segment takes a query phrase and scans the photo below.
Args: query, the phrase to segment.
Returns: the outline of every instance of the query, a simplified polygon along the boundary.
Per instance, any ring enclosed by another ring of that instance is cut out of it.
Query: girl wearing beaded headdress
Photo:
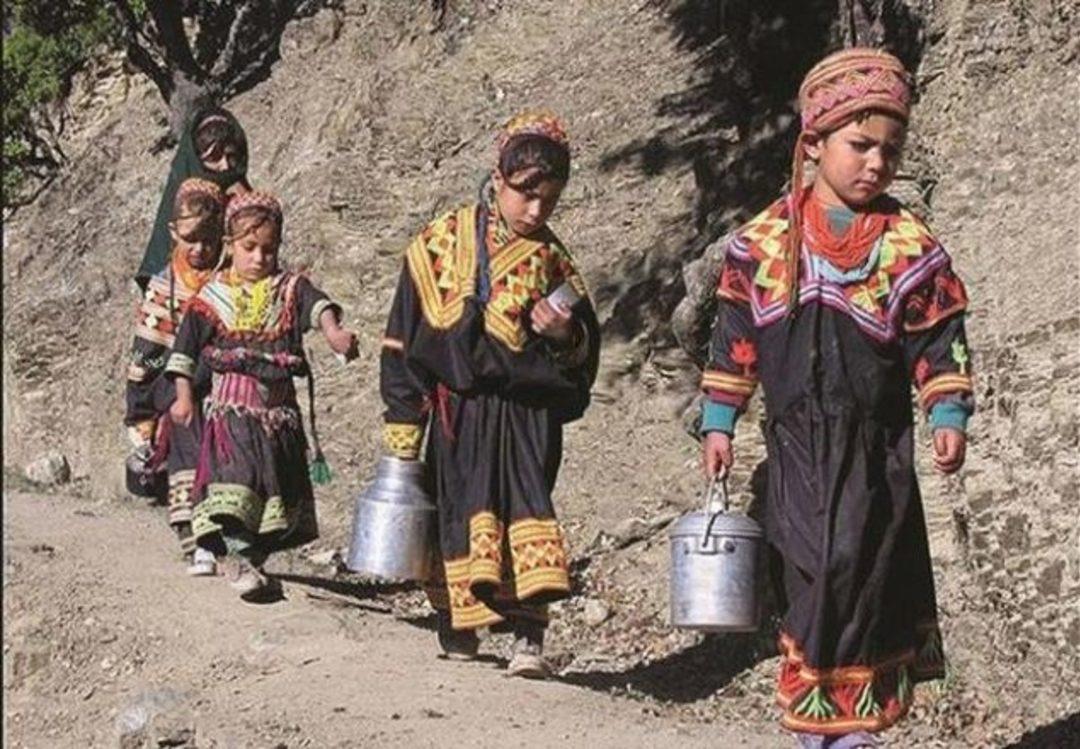
[[[357,353],[355,336],[340,326],[341,309],[303,275],[278,268],[278,249],[281,241],[282,213],[277,199],[263,192],[249,192],[229,200],[225,220],[232,267],[216,275],[195,298],[179,331],[165,371],[176,381],[177,398],[169,412],[175,425],[190,424],[197,409],[191,381],[200,365],[210,370],[211,382],[195,477],[192,531],[197,544],[225,561],[229,581],[245,600],[259,600],[275,594],[277,586],[261,569],[270,552],[306,544],[318,536],[312,483],[330,480],[314,427],[314,407],[310,408],[312,460],[308,463],[308,439],[303,429],[293,377],[307,377],[311,401],[315,392],[301,342],[305,331],[321,329],[333,351],[352,359]]]
[[[593,309],[573,259],[546,223],[569,176],[570,154],[565,128],[553,114],[540,112],[515,116],[498,134],[496,165],[479,201],[437,217],[409,245],[388,322],[381,358],[381,390],[386,405],[385,450],[402,459],[417,460],[427,434],[426,462],[439,513],[441,572],[429,586],[429,595],[438,612],[440,645],[448,657],[468,660],[478,652],[477,628],[488,626],[512,629],[516,640],[508,673],[541,678],[549,672],[541,652],[549,602],[569,596],[570,586],[563,533],[550,500],[562,455],[562,425],[580,417],[586,407],[598,360],[599,332]]]
[[[911,97],[910,78],[896,57],[873,49],[851,49],[829,56],[810,71],[799,92],[803,128],[795,148],[791,191],[735,233],[719,275],[718,312],[702,387],[706,396],[702,421],[706,472],[725,472],[734,464],[731,442],[736,422],[760,381],[765,395],[765,435],[768,457],[767,538],[782,560],[783,596],[786,600],[780,644],[782,658],[778,694],[784,725],[796,732],[802,747],[876,746],[871,734],[890,726],[910,708],[914,683],[943,676],[944,669],[924,515],[914,468],[912,387],[929,418],[935,466],[943,473],[957,472],[964,460],[965,426],[973,408],[971,372],[964,328],[967,295],[947,253],[921,220],[884,192],[894,177],[904,143]],[[805,162],[815,165],[812,184],[803,184]]]
[[[199,421],[173,428],[166,416],[176,396],[172,382],[162,376],[177,331],[192,300],[210,278],[221,257],[223,226],[224,196],[217,184],[196,178],[185,180],[176,192],[169,228],[173,254],[168,267],[150,278],[137,312],[135,334],[127,376],[125,420],[134,449],[127,461],[128,486],[132,493],[156,500],[162,490],[157,479],[167,478],[169,524],[178,532],[190,575],[209,575],[215,572],[213,556],[197,552],[191,533],[191,493],[198,452]],[[208,393],[209,379],[207,370],[199,369],[192,381],[197,400]]]

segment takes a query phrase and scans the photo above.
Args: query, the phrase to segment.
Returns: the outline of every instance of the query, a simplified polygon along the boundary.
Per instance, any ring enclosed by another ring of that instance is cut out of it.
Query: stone
[[[71,469],[66,457],[60,452],[53,450],[34,460],[25,467],[24,474],[27,479],[36,484],[47,486],[53,486],[67,483],[71,478]]]
[[[597,627],[606,621],[611,616],[611,610],[607,603],[598,599],[592,598],[586,600],[584,606],[584,622],[590,627]]]
[[[196,730],[194,726],[194,718],[187,695],[171,688],[166,687],[143,692],[120,711],[116,723],[120,749],[155,749],[159,747],[196,747]]]

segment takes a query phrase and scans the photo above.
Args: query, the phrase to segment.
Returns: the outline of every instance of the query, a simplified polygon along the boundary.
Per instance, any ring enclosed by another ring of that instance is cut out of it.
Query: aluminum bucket
[[[763,531],[755,521],[745,515],[728,513],[728,495],[724,480],[714,480],[707,494],[705,510],[690,513],[673,524],[668,533],[671,551],[670,594],[671,621],[673,626],[707,632],[750,632],[759,628],[758,568]],[[722,503],[715,501],[719,485]]]
[[[351,541],[345,565],[351,570],[393,580],[427,580],[432,570],[434,543],[436,531],[436,509],[422,488],[424,464],[419,461],[406,461],[385,455],[380,459],[373,483],[360,494],[356,502]]]

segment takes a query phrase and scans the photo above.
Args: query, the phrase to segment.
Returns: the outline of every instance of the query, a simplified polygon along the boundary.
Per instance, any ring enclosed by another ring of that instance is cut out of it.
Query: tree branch
[[[137,17],[127,0],[112,0],[114,5],[123,23],[128,60],[137,68],[149,77],[158,89],[162,97],[166,102],[170,100],[175,89],[175,85],[166,65],[159,64],[147,48],[140,41],[140,37],[145,37]]]
[[[172,0],[146,0],[146,7],[153,21],[164,49],[166,58],[190,79],[202,81],[205,77],[205,73],[196,62],[183,24],[182,5]]]

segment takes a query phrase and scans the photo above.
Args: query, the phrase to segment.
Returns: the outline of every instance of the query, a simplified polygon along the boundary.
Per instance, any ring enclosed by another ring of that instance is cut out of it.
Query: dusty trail
[[[538,683],[504,678],[494,657],[482,663],[458,664],[435,659],[434,637],[424,624],[394,619],[378,601],[329,597],[305,583],[285,582],[286,600],[263,607],[240,602],[221,579],[191,579],[184,576],[160,510],[59,496],[4,492],[4,681],[5,747],[164,746],[241,747],[477,746],[656,747],[788,746],[779,736],[752,738],[718,725],[690,724],[654,714],[640,703],[561,683]],[[161,705],[143,721],[136,706]],[[133,729],[146,722],[142,735]]]

